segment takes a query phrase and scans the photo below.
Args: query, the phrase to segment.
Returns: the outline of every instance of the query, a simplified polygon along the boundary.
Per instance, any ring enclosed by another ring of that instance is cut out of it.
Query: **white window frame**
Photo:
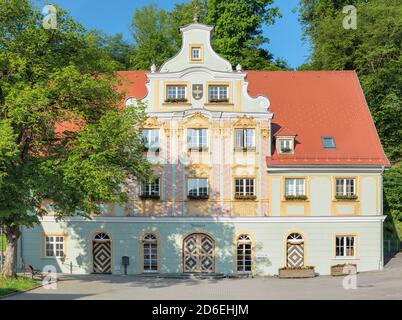
[[[306,194],[306,183],[305,178],[285,178],[285,196],[305,196]]]
[[[208,178],[188,178],[187,183],[187,195],[190,196],[197,196],[195,197],[202,196],[209,196],[209,185]],[[206,186],[206,192],[201,192],[200,189],[205,188]],[[191,191],[195,188],[196,191],[194,195],[193,191],[190,195],[190,191]],[[194,184],[194,188],[193,186],[190,186],[190,184]],[[206,182],[206,185],[202,185],[205,184]]]
[[[335,195],[338,196],[355,196],[356,194],[356,178],[336,178],[335,183]],[[342,182],[340,185],[342,190],[338,190],[338,181]],[[349,180],[350,181],[352,181],[352,185],[348,185]],[[353,191],[351,191],[352,189],[353,187]]]
[[[201,148],[207,150],[208,148],[208,129],[202,128],[191,128],[187,129],[187,145],[188,149],[199,149]]]
[[[166,98],[169,99],[186,99],[187,97],[187,86],[183,84],[184,85],[179,85],[171,84],[173,85],[168,84],[167,86],[166,84]]]
[[[160,178],[156,178],[154,181],[150,182],[142,182],[140,185],[140,196],[160,196]]]
[[[145,128],[141,130],[141,139],[143,143],[148,150],[155,150],[159,148],[160,141],[159,138],[160,129],[149,129]]]
[[[235,178],[235,196],[255,196],[256,192],[255,187],[256,187],[255,182],[255,178]],[[251,191],[247,191],[247,188],[252,189],[252,193]],[[239,187],[239,191],[237,190]]]
[[[214,85],[210,84],[212,85],[208,85],[208,100],[215,99],[220,99],[224,100],[225,99],[229,99],[229,87],[227,84],[223,85]]]
[[[153,273],[158,272],[158,239],[154,234],[150,233],[151,234],[146,234],[143,239],[142,248],[143,272],[146,273]],[[153,258],[152,255],[157,256]]]
[[[336,235],[335,238],[335,257],[338,259],[351,258],[355,258],[356,256],[356,250],[357,236],[355,235]],[[348,238],[353,239],[353,245],[348,245]],[[353,255],[349,255],[347,254],[349,250],[353,249]],[[339,246],[338,243],[338,238],[340,239],[339,242]],[[342,240],[343,243],[341,243],[341,238]],[[341,253],[341,250],[343,254],[339,254]],[[339,247],[339,251],[338,253],[338,249]]]
[[[236,271],[239,273],[243,273],[247,274],[252,273],[253,262],[252,253],[252,241],[249,235],[241,235],[237,238],[236,253]],[[245,261],[249,261],[250,263],[248,266]]]
[[[291,139],[278,139],[279,141],[279,153],[282,154],[291,154],[293,151],[293,140]],[[288,148],[291,150],[287,152],[281,151],[286,148]]]
[[[65,256],[64,250],[65,248],[65,236],[61,235],[45,235],[45,257],[52,258],[64,258]]]
[[[235,149],[250,148],[255,148],[255,128],[236,128],[234,129],[235,143]]]

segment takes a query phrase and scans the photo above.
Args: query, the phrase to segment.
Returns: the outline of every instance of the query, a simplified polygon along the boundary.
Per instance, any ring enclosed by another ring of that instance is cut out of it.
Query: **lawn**
[[[0,297],[14,292],[21,292],[34,287],[38,285],[39,281],[26,277],[22,276],[14,277],[6,277],[0,276]]]

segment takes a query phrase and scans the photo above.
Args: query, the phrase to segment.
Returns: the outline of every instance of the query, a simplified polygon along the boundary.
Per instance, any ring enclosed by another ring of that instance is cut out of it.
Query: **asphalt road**
[[[386,266],[383,271],[358,273],[356,280],[357,288],[346,290],[342,285],[344,277],[321,276],[311,279],[279,279],[274,277],[247,279],[219,279],[213,280],[179,279],[148,278],[137,276],[114,276],[100,275],[70,276],[57,283],[57,289],[49,289],[39,288],[31,291],[6,298],[12,300],[27,300],[38,299],[55,300],[86,299],[150,299],[173,300],[208,299],[227,299],[231,300],[242,299],[250,299],[254,300],[263,299],[387,299],[402,299],[402,253],[398,253]]]

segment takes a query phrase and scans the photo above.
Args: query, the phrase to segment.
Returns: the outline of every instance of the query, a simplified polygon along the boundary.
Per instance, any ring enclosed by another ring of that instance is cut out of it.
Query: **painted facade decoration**
[[[104,214],[87,221],[78,217],[57,223],[51,215],[43,217],[41,225],[23,231],[20,260],[26,260],[37,269],[53,263],[60,272],[122,274],[122,256],[130,257],[129,273],[237,273],[255,275],[275,275],[281,267],[314,266],[318,274],[329,274],[331,265],[349,262],[357,264],[358,271],[377,270],[383,268],[382,237],[382,172],[388,164],[382,149],[354,74],[340,72],[326,73],[243,71],[240,65],[235,68],[212,49],[210,42],[212,27],[194,23],[181,28],[183,40],[181,51],[158,69],[154,66],[148,71],[120,72],[128,95],[121,107],[135,107],[138,101],[145,103],[148,117],[141,134],[147,147],[147,157],[152,164],[155,181],[132,181],[129,192],[130,200],[124,207],[106,203]],[[365,126],[354,131],[351,117],[343,117],[348,108],[357,108],[349,112],[360,115]],[[340,96],[332,81],[339,81],[352,88]],[[347,138],[344,129],[333,124],[342,120],[350,133]],[[332,112],[338,118],[331,121],[324,117]],[[357,100],[350,104],[346,99]]]

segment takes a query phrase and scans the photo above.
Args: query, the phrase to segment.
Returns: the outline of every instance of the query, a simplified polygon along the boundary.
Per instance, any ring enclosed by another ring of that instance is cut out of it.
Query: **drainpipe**
[[[383,232],[384,222],[382,219],[381,223],[380,238],[381,236],[380,242],[381,246],[380,253],[381,253],[380,260],[380,270],[382,270],[384,265],[384,239]],[[383,174],[385,170],[385,166],[383,164],[381,168],[380,179],[380,211],[381,217],[384,213],[383,212]]]
[[[21,265],[22,267],[23,257],[23,228],[21,225],[20,230],[20,235],[19,239],[20,247],[20,253]]]

